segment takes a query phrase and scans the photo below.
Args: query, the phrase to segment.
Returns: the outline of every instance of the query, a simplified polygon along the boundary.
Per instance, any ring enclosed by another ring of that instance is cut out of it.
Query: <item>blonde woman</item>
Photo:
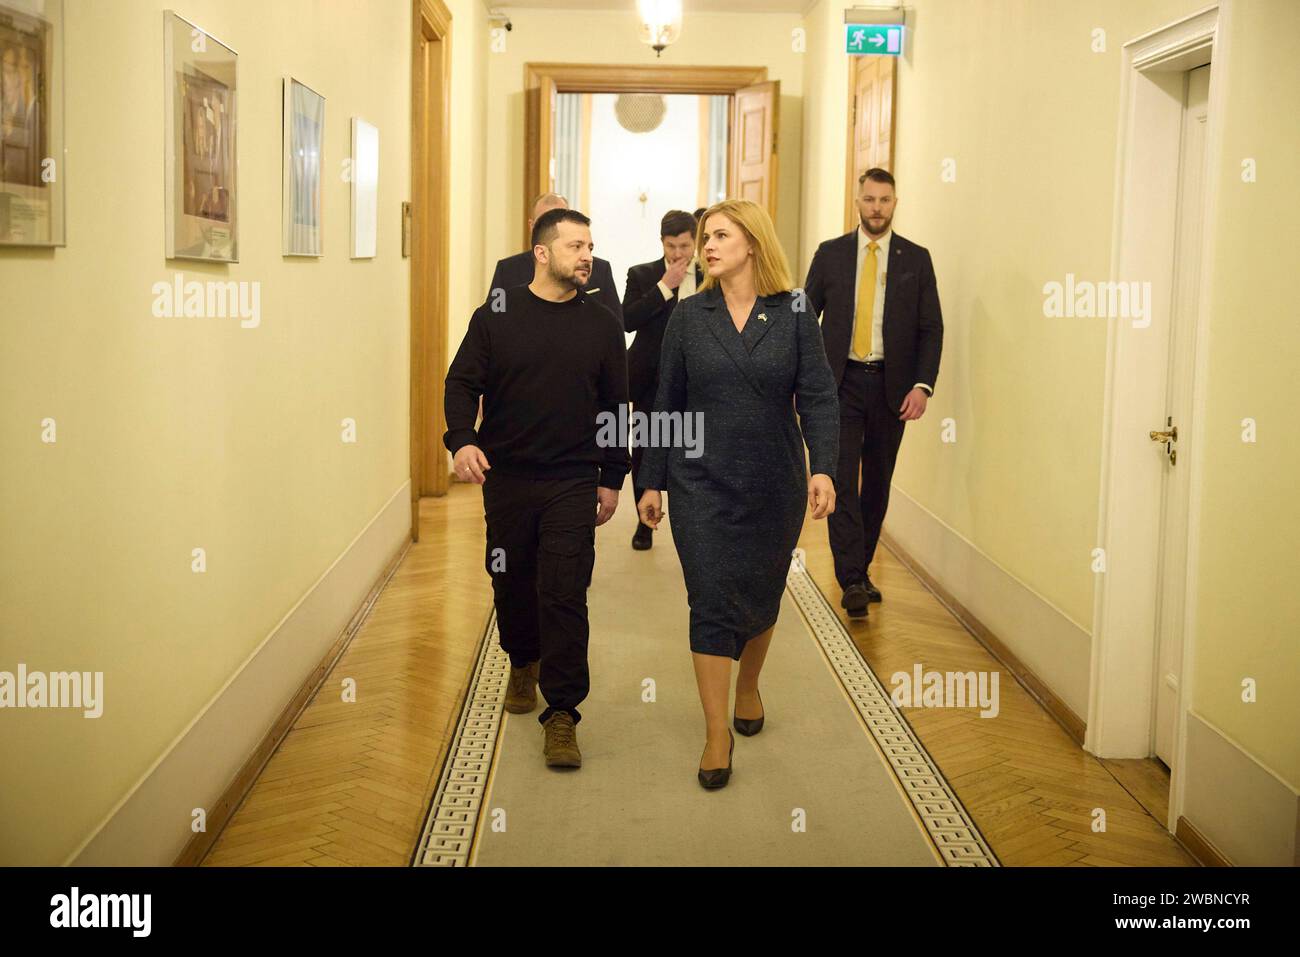
[[[837,392],[816,320],[792,291],[789,267],[766,210],[749,200],[728,200],[710,207],[701,219],[696,238],[696,256],[707,271],[698,293],[676,305],[665,330],[654,413],[678,413],[697,418],[704,437],[701,454],[678,447],[647,447],[636,481],[646,489],[637,506],[642,522],[656,529],[663,515],[661,489],[670,491],[673,539],[683,570],[690,608],[690,644],[706,726],[706,742],[697,777],[704,788],[723,788],[730,778],[734,740],[727,722],[731,661],[739,660],[734,725],[745,736],[759,732],[765,716],[757,684],[777,617],[789,565],[808,507],[816,520],[834,511],[839,424]],[[808,445],[810,469],[805,469],[804,442]]]

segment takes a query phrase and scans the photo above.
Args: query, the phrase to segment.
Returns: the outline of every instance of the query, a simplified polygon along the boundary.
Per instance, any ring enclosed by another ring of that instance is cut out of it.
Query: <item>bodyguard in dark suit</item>
[[[892,232],[891,225],[896,199],[893,176],[875,167],[860,176],[857,203],[861,226],[852,232],[818,246],[804,286],[813,314],[822,316],[822,332],[826,353],[838,385],[841,428],[836,483],[839,506],[829,519],[828,530],[837,580],[844,592],[841,605],[854,617],[866,617],[868,602],[882,600],[868,573],[886,512],[894,466],[906,422],[922,417],[938,376],[943,331],[933,264],[928,250]],[[861,488],[856,485],[861,464]]]
[[[696,219],[692,214],[681,210],[671,210],[661,219],[661,239],[664,257],[634,266],[628,272],[622,307],[622,314],[625,331],[637,334],[628,352],[629,392],[634,409],[649,411],[654,402],[662,340],[669,317],[680,300],[692,295],[703,281],[703,271],[694,258]],[[650,549],[653,542],[653,529],[639,522],[631,545],[638,550]],[[635,484],[644,449],[634,445],[632,452],[634,491],[638,502],[645,489]]]
[[[528,250],[499,260],[495,268],[487,299],[491,298],[492,290],[507,289],[532,282],[534,278],[535,267],[533,250]],[[598,257],[593,257],[592,273],[581,291],[586,298],[593,299],[606,307],[621,321],[622,314],[610,263]],[[537,198],[533,206],[533,213],[528,224],[530,232],[539,216],[551,209],[568,207],[567,199],[555,193],[547,193]]]

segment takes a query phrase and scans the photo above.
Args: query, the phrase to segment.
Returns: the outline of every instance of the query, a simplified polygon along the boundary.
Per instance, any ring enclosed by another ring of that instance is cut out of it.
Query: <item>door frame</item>
[[[700,66],[552,63],[529,62],[524,64],[525,123],[525,152],[521,231],[522,247],[527,248],[531,237],[527,225],[529,200],[550,188],[549,170],[542,161],[542,144],[552,138],[551,110],[542,110],[542,98],[553,93],[607,93],[638,92],[684,94],[734,95],[737,90],[768,80],[767,67]],[[733,119],[729,119],[728,142],[733,142]]]
[[[1123,47],[1110,280],[1151,280],[1153,305],[1150,326],[1136,329],[1129,319],[1112,319],[1108,330],[1101,459],[1098,545],[1105,550],[1106,570],[1096,576],[1090,688],[1085,749],[1101,757],[1147,758],[1152,746],[1158,593],[1157,577],[1161,500],[1157,469],[1163,467],[1163,452],[1145,433],[1163,423],[1168,347],[1149,334],[1151,329],[1169,328],[1177,215],[1177,178],[1167,173],[1179,165],[1183,108],[1182,97],[1169,95],[1187,71],[1212,62],[1205,149],[1205,196],[1198,303],[1193,325],[1191,434],[1179,438],[1180,462],[1190,467],[1182,658],[1168,822],[1173,831],[1183,804],[1187,714],[1193,705],[1194,646],[1186,637],[1195,633],[1206,398],[1207,344],[1220,177],[1213,173],[1222,169],[1228,50],[1224,41],[1233,0],[1222,1],[1128,42]],[[1162,411],[1138,422],[1130,411],[1158,409]]]
[[[411,493],[411,540],[419,541],[419,501],[422,495],[445,495],[449,488],[448,469],[441,466],[441,436],[445,430],[443,370],[447,359],[450,185],[451,13],[441,0],[413,0],[410,249],[410,423],[409,470]],[[422,43],[437,44],[436,53],[427,61],[421,54]]]

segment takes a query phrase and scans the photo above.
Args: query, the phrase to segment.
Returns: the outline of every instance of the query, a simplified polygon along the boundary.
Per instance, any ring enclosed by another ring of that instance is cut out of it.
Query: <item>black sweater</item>
[[[501,311],[493,311],[493,296],[476,310],[446,377],[445,408],[447,427],[443,442],[453,455],[467,443],[479,446],[491,467],[501,474],[542,479],[584,477],[599,469],[599,485],[619,489],[631,462],[626,448],[597,446],[598,414],[604,410],[617,415],[619,405],[628,402],[625,338],[620,321],[604,306],[578,292],[572,299],[556,303],[539,298],[525,284],[505,290]],[[483,400],[483,420],[478,431],[474,429],[480,395]]]

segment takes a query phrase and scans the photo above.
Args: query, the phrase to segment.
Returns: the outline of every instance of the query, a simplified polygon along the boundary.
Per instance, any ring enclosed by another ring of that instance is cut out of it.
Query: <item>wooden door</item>
[[[846,177],[846,231],[854,229],[858,222],[855,206],[859,178],[868,168],[877,167],[892,171],[894,131],[894,102],[896,87],[895,57],[889,56],[864,56],[853,57],[850,67],[848,154]]]
[[[540,74],[537,86],[525,89],[525,142],[526,146],[524,212],[521,228],[521,249],[529,249],[531,236],[527,221],[531,213],[533,200],[542,193],[554,191],[555,177],[554,120],[556,104],[557,86],[552,75]],[[574,197],[567,197],[572,204]]]
[[[776,150],[779,96],[779,81],[767,81],[736,90],[733,100],[730,169],[730,195],[734,198],[746,198],[763,205],[775,222],[778,166]]]
[[[414,23],[412,59],[412,143],[410,374],[410,460],[412,539],[419,541],[419,497],[445,494],[449,485],[449,461],[441,440],[445,429],[443,398],[447,348],[449,199],[450,12],[440,0],[414,0]]]

